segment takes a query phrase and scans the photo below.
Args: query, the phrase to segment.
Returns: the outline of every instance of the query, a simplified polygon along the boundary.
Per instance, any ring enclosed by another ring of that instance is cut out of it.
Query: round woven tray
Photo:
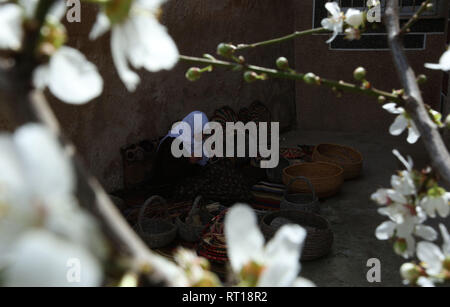
[[[313,154],[313,160],[316,161],[328,162],[336,164],[342,167],[344,171],[344,179],[352,179],[358,177],[361,173],[363,161],[363,157],[361,153],[354,149],[350,147],[341,145],[333,144],[320,144],[315,147]]]
[[[318,197],[323,198],[329,197],[335,195],[340,189],[344,180],[343,173],[343,169],[339,166],[335,164],[324,162],[314,162],[310,163],[306,163],[296,164],[286,168],[283,171],[283,181],[285,185],[288,185],[291,181],[293,179],[300,176],[308,178],[312,184]],[[310,191],[310,189],[307,183],[303,181],[296,181],[291,185],[290,189],[295,192],[302,193],[306,193]]]
[[[293,223],[298,224],[305,228],[307,232],[307,235],[302,252],[301,259],[303,261],[308,261],[320,258],[328,254],[331,250],[334,238],[333,233],[327,220],[320,216],[314,213],[295,210],[287,210],[285,211],[280,211],[269,213],[263,217],[260,225],[263,233],[267,240],[270,240],[274,235],[278,229],[278,228],[271,225],[272,221],[278,217],[287,219]]]

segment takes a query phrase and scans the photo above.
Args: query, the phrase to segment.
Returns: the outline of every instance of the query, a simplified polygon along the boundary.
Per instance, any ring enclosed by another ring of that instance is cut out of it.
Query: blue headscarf
[[[191,152],[195,152],[194,151],[195,138],[194,140],[195,125],[194,123],[195,115],[200,115],[202,120],[202,123],[201,128],[203,129],[208,122],[209,122],[208,117],[202,112],[198,111],[194,111],[190,113],[181,121],[188,124],[191,128]],[[184,129],[180,129],[178,133],[172,133],[171,129],[168,134],[161,140],[159,146],[163,143],[167,138],[176,138],[182,135]],[[197,161],[196,163],[203,166],[208,162],[209,158],[205,156],[205,154],[203,151],[203,156],[201,160]]]

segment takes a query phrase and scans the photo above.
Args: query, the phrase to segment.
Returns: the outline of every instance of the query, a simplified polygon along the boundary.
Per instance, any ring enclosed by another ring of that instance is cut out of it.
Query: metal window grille
[[[411,16],[417,11],[424,0],[399,0],[400,12],[400,16]],[[348,8],[352,8],[365,9],[366,7],[367,0],[339,0],[340,7],[345,9]],[[434,8],[423,13],[424,16],[437,16],[439,7],[437,1],[438,0],[432,0],[433,7]],[[383,13],[386,5],[386,0],[380,0]],[[335,1],[337,0],[332,0]]]

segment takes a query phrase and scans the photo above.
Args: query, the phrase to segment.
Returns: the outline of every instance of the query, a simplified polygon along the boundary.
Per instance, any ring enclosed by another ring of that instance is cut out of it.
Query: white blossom
[[[417,128],[414,122],[406,112],[404,108],[400,107],[397,107],[395,103],[387,103],[382,107],[390,113],[398,115],[395,120],[393,124],[391,125],[389,130],[391,134],[397,136],[403,133],[404,130],[408,129],[408,136],[407,141],[412,144],[416,143],[420,137],[420,133]]]
[[[94,40],[111,28],[111,50],[114,62],[120,78],[124,83],[129,91],[134,91],[140,81],[139,75],[130,69],[129,63],[136,69],[144,68],[150,72],[154,72],[165,69],[169,70],[178,62],[178,50],[174,42],[167,32],[166,28],[160,24],[157,19],[156,14],[163,0],[135,0],[132,4],[128,17],[124,21],[112,24],[107,15],[103,12],[99,13],[96,23],[91,31],[90,38]]]
[[[246,268],[253,265],[261,269],[262,273],[258,275],[257,286],[282,286],[305,285],[311,286],[311,282],[307,282],[303,279],[296,281],[300,268],[300,264],[299,260],[301,253],[302,246],[306,236],[306,231],[300,225],[285,225],[276,233],[272,240],[265,245],[264,238],[258,227],[256,217],[254,213],[248,206],[242,205],[235,205],[227,214],[225,220],[225,232],[227,244],[228,254],[233,271],[238,275],[242,275]]]
[[[348,9],[345,15],[341,10],[337,2],[326,2],[325,7],[331,16],[328,18],[324,18],[321,22],[322,27],[333,32],[332,37],[325,43],[331,43],[339,34],[343,32],[344,25],[344,21],[355,29],[360,27],[364,21],[364,14],[360,11],[352,8]],[[354,32],[346,31],[348,39],[357,39],[359,32]]]
[[[13,285],[25,284],[27,280],[32,284],[37,285],[37,278],[40,273],[43,285],[57,283],[61,285],[61,276],[43,273],[60,271],[62,263],[66,261],[69,252],[76,258],[85,261],[84,275],[93,277],[87,279],[87,284],[92,285],[91,281],[101,279],[97,262],[105,256],[106,248],[96,222],[84,211],[79,207],[73,195],[75,187],[75,178],[70,159],[64,152],[54,135],[40,124],[29,124],[20,128],[12,135],[0,134],[0,203],[0,266],[7,268],[8,272],[5,283]],[[29,266],[35,266],[35,270],[29,270],[29,276],[24,270]]]
[[[429,69],[438,70],[449,71],[450,69],[450,50],[447,50],[441,57],[438,64],[434,64],[428,63],[425,64],[425,67]]]
[[[433,195],[434,194],[429,194],[421,199],[420,205],[431,218],[436,218],[436,211],[442,218],[446,218],[450,213],[450,208],[449,203],[450,197],[450,193],[443,191],[442,193]]]
[[[444,267],[444,263],[450,259],[450,236],[446,227],[442,224],[439,225],[443,240],[443,244],[441,249],[435,244],[428,242],[419,242],[417,248],[417,255],[420,261],[421,261],[421,265],[425,267],[426,273],[430,276],[426,277],[423,277],[422,280],[418,280],[418,285],[425,287],[430,287],[435,285],[433,283],[443,281],[440,275],[444,269],[449,269],[446,267]]]
[[[33,82],[36,88],[43,89],[47,86],[52,94],[59,99],[67,103],[74,104],[83,104],[101,95],[103,88],[103,80],[98,71],[96,66],[87,60],[83,54],[74,48],[63,46],[56,51],[50,59],[49,63],[40,66],[34,71],[33,78]]]
[[[343,31],[344,19],[344,14],[342,13],[340,8],[337,2],[327,2],[325,5],[326,8],[331,15],[332,16],[328,18],[324,18],[321,22],[322,27],[328,30],[333,31],[333,35],[332,36],[326,43],[330,43]]]

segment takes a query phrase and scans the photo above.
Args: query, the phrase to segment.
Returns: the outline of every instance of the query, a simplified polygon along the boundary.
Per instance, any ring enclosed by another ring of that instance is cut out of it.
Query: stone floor
[[[336,143],[352,146],[360,151],[364,157],[363,175],[358,179],[345,182],[339,194],[324,201],[321,205],[321,214],[329,220],[335,236],[333,250],[327,257],[311,262],[304,262],[301,275],[310,279],[320,286],[402,286],[399,274],[399,266],[405,261],[394,254],[391,243],[387,241],[378,241],[374,235],[375,228],[386,219],[377,213],[377,205],[370,201],[370,194],[380,187],[389,187],[390,177],[399,167],[397,160],[391,153],[393,148],[397,148],[401,153],[410,152],[417,166],[423,166],[427,157],[423,148],[419,145],[410,145],[406,143],[406,137],[377,136],[347,133],[303,132],[298,130],[289,132],[281,136],[281,146],[294,146],[300,144]],[[381,283],[369,283],[365,277],[369,269],[366,262],[371,258],[378,258],[381,263]]]

